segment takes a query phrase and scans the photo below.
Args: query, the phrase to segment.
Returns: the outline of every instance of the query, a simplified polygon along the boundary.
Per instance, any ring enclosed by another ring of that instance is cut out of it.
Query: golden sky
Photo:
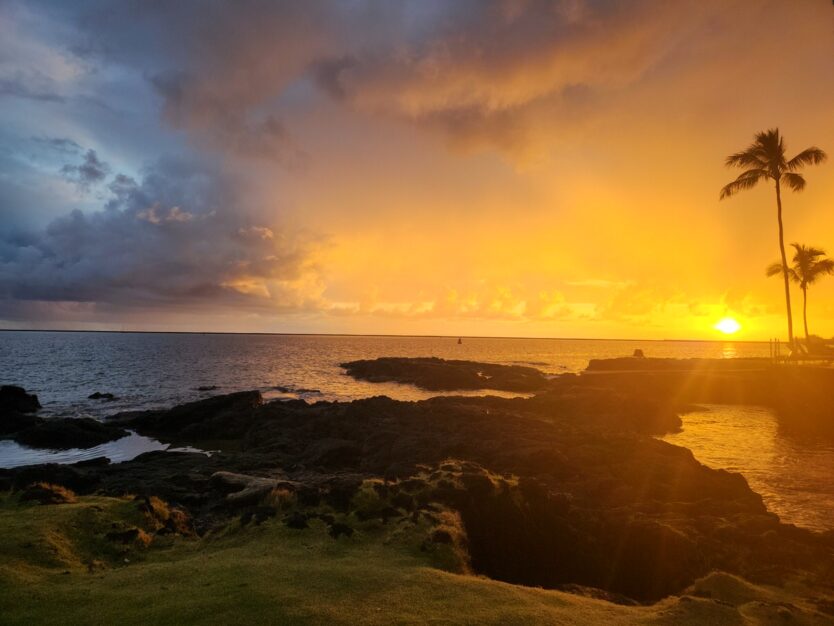
[[[721,338],[713,325],[727,315],[742,323],[737,339],[785,338],[784,303],[779,280],[765,278],[764,268],[778,258],[774,194],[764,186],[719,203],[718,190],[738,173],[723,168],[724,157],[749,145],[756,131],[779,126],[791,155],[813,144],[834,153],[834,7],[826,0],[741,0],[694,2],[532,1],[313,3],[284,6],[239,2],[195,16],[183,5],[115,15],[93,1],[62,12],[49,3],[15,4],[0,9],[7,53],[1,56],[0,202],[8,216],[0,230],[0,317],[3,326],[354,333],[649,338]],[[785,196],[786,239],[834,250],[834,161],[806,170],[807,190]],[[809,324],[815,334],[834,336],[834,276],[810,289]],[[81,47],[95,28],[97,46]],[[800,293],[794,290],[794,310],[801,313]]]

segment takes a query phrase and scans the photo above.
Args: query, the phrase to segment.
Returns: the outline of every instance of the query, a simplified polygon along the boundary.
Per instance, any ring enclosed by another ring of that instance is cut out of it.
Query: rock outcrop
[[[2,386],[0,390],[0,438],[8,438],[30,447],[54,449],[88,448],[125,437],[130,433],[117,426],[110,425],[88,418],[44,418],[31,414],[41,408],[36,395],[27,393],[23,388],[13,386]]]
[[[534,392],[542,389],[547,384],[547,378],[538,369],[526,366],[493,364],[459,360],[446,360],[438,358],[409,358],[386,357],[370,360],[359,360],[341,364],[349,375],[355,378],[372,382],[389,382],[408,383],[430,391],[442,391],[486,389],[514,392]]]
[[[4,385],[0,387],[0,415],[10,412],[29,413],[37,411],[41,406],[36,395],[27,393],[24,389],[18,386],[10,385]]]

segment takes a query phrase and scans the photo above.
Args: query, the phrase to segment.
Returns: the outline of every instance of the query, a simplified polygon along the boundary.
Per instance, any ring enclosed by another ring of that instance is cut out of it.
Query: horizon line
[[[350,337],[435,338],[500,339],[570,341],[623,341],[672,342],[725,343],[767,343],[771,340],[731,339],[672,339],[668,338],[656,339],[580,337],[511,336],[422,334],[366,333],[267,332],[247,331],[172,331],[150,330],[117,330],[95,329],[44,329],[32,328],[28,329],[6,328],[0,328],[0,332],[43,332],[66,333],[101,333],[124,334],[164,334],[217,335],[293,336]]]

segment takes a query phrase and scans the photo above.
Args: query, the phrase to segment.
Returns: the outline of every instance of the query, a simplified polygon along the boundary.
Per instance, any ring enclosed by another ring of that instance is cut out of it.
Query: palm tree
[[[778,238],[781,256],[781,271],[783,276],[787,314],[789,343],[792,347],[794,342],[789,283],[789,270],[785,251],[782,215],[781,189],[783,184],[794,191],[802,191],[807,183],[798,170],[807,165],[816,165],[826,160],[827,156],[821,149],[814,147],[807,148],[789,160],[785,157],[785,145],[777,127],[756,134],[754,142],[745,150],[728,156],[725,162],[727,167],[746,168],[735,180],[723,187],[720,193],[720,200],[729,197],[740,191],[751,189],[760,182],[774,180],[777,206]]]
[[[824,257],[826,253],[823,249],[811,247],[796,243],[791,243],[795,250],[792,266],[788,268],[788,274],[791,280],[799,285],[803,295],[803,318],[806,341],[806,346],[810,346],[809,341],[810,336],[807,321],[807,288],[824,275],[834,273],[834,260]],[[766,273],[768,277],[783,273],[783,264],[776,262],[767,267]]]

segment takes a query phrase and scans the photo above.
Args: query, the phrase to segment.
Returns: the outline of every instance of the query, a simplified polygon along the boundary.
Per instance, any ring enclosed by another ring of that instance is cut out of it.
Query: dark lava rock
[[[55,449],[88,448],[122,438],[130,434],[125,430],[115,426],[105,424],[90,418],[53,418],[40,420],[36,425],[17,432],[13,437],[17,442],[31,447]]]
[[[547,379],[542,372],[532,367],[491,364],[459,360],[446,360],[438,358],[411,358],[385,357],[371,360],[361,360],[340,364],[351,377],[372,382],[390,382],[409,383],[428,390],[436,391],[447,390],[491,389],[515,392],[533,392],[542,389],[547,383]]]
[[[104,400],[111,401],[116,399],[113,393],[107,393],[95,392],[87,397],[89,399],[100,400]]]
[[[91,470],[86,469],[77,464],[73,465],[57,464],[53,463],[20,467],[12,469],[0,469],[0,475],[4,475],[10,481],[13,489],[23,489],[30,484],[39,482],[60,485],[80,494],[85,495],[91,493],[100,482],[100,477],[95,469]]]
[[[60,504],[76,502],[76,495],[70,490],[61,486],[42,482],[28,485],[21,493],[19,497],[21,501],[35,501],[41,504]]]
[[[328,438],[317,441],[310,446],[307,456],[309,463],[329,467],[335,467],[354,466],[361,453],[361,448],[355,441],[340,439]]]
[[[110,418],[111,423],[123,425],[136,430],[142,434],[175,436],[179,439],[190,439],[194,440],[239,437],[251,426],[255,416],[255,410],[264,403],[259,391],[244,391],[224,395],[216,396],[177,406],[169,410],[152,410],[120,413]]]
[[[34,415],[21,413],[16,411],[8,411],[6,412],[0,411],[0,436],[5,436],[36,425],[42,420]]]
[[[37,411],[41,406],[35,394],[28,394],[22,387],[11,385],[0,386],[0,414],[7,412],[31,413]]]

